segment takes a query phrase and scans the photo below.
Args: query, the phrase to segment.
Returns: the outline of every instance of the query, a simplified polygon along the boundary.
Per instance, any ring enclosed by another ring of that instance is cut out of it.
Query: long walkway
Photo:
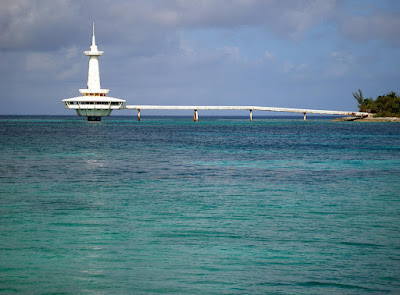
[[[369,113],[363,112],[338,111],[326,110],[304,109],[288,108],[270,107],[248,106],[172,106],[164,105],[166,106],[154,105],[126,105],[125,108],[139,111],[138,112],[138,120],[140,120],[140,111],[143,110],[194,110],[194,121],[198,121],[198,110],[245,110],[250,111],[250,121],[252,121],[252,112],[255,111],[285,112],[292,113],[302,113],[304,116],[304,120],[306,120],[306,114],[317,114],[334,115],[349,116],[366,117],[370,115]]]

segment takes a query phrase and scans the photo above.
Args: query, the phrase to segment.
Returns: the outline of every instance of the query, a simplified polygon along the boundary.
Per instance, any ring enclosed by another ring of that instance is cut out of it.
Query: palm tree
[[[358,89],[358,92],[352,93],[353,97],[357,100],[358,104],[358,107],[361,108],[364,102],[363,94],[362,93],[361,89]]]

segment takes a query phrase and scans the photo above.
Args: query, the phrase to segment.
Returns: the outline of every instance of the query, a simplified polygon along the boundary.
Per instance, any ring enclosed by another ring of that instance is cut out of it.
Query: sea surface
[[[4,117],[0,118],[0,292],[7,294],[160,294],[400,294],[400,123],[333,122],[328,117],[309,117],[305,123],[301,117],[255,117],[251,123],[248,118],[202,117],[194,123],[190,117],[143,117],[140,123],[133,117],[109,117],[100,122],[89,122],[79,117]]]

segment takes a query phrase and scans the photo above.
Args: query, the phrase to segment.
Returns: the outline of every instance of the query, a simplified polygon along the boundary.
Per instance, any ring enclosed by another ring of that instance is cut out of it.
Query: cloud
[[[241,59],[240,50],[238,47],[232,46],[226,46],[224,47],[216,49],[220,52],[221,52],[221,55],[232,60],[239,60]]]
[[[275,58],[275,54],[273,52],[265,51],[264,54],[264,58],[268,60],[274,60]]]
[[[337,28],[340,35],[349,40],[356,42],[364,42],[373,39],[399,44],[400,20],[399,14],[377,9],[373,6],[369,7],[369,15],[355,15],[347,9],[342,0],[306,0],[290,1],[268,0],[199,0],[195,1],[175,0],[166,1],[162,0],[145,1],[141,0],[124,1],[120,0],[88,0],[84,1],[64,0],[41,1],[37,0],[2,0],[0,12],[0,50],[26,50],[49,51],[87,42],[90,22],[98,20],[103,43],[109,44],[125,42],[133,54],[147,55],[156,54],[160,51],[177,50],[180,46],[177,33],[182,30],[205,29],[216,29],[235,30],[239,28],[252,27],[282,39],[300,41],[315,28],[328,23]]]
[[[87,71],[87,62],[75,46],[64,48],[56,51],[46,52],[29,52],[23,55],[24,66],[22,71],[25,78],[31,81],[50,81],[54,84],[56,80],[65,82],[70,81],[75,81],[77,77],[82,78],[82,74]]]
[[[68,46],[86,38],[87,32],[81,25],[100,18],[106,37],[112,39],[121,38],[134,43],[154,43],[154,36],[166,42],[175,29],[186,30],[197,28],[219,28],[232,29],[248,26],[260,26],[281,37],[300,39],[312,27],[329,18],[334,14],[337,4],[335,0],[300,0],[292,2],[273,0],[201,0],[195,1],[173,0],[168,1],[162,0],[145,1],[139,0],[131,1],[113,0],[88,0],[84,1],[64,0],[41,1],[37,0],[2,0],[0,12],[0,49],[17,49],[50,50]]]
[[[335,51],[331,53],[331,56],[330,56],[333,61],[337,63],[343,63],[350,64],[354,62],[355,58],[354,54],[352,52],[346,51]]]
[[[276,0],[209,0],[187,1],[181,0],[169,1],[157,0],[155,1],[145,1],[115,2],[111,10],[111,15],[122,17],[126,23],[134,25],[156,26],[188,29],[195,28],[234,28],[246,26],[264,26],[272,32],[292,38],[299,38],[312,26],[319,23],[323,20],[329,19],[335,11],[337,4],[337,0],[327,0],[323,1],[317,0],[280,1]]]
[[[358,42],[366,42],[372,40],[378,40],[400,45],[400,16],[397,14],[385,13],[387,14],[347,17],[339,25],[341,34],[348,39]]]
[[[57,65],[57,57],[50,53],[40,53],[34,52],[36,53],[31,53],[27,54],[26,59],[26,71],[35,71],[50,70],[54,71]]]
[[[359,67],[358,60],[354,54],[350,51],[335,51],[331,52],[330,56],[325,59],[322,63],[323,67],[321,68],[323,72],[322,76],[327,79],[336,78],[334,79],[348,77],[352,73],[354,69]]]
[[[302,79],[309,78],[311,72],[312,73],[313,68],[310,65],[306,63],[296,64],[290,61],[285,61],[281,63],[280,62],[279,66],[284,75],[288,78],[293,78],[297,80]]]
[[[17,50],[39,50],[46,51],[69,44],[79,35],[79,28],[76,21],[78,15],[80,15],[78,2],[70,0],[54,0],[50,1],[30,0],[2,0],[0,12],[0,49]]]

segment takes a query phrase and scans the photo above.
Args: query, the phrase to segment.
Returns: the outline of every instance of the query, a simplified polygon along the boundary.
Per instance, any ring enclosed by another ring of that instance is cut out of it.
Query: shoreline
[[[364,118],[358,117],[345,117],[341,118],[337,118],[332,120],[333,121],[337,121],[344,122],[348,121],[367,122],[400,122],[400,118],[396,117],[362,117]]]

